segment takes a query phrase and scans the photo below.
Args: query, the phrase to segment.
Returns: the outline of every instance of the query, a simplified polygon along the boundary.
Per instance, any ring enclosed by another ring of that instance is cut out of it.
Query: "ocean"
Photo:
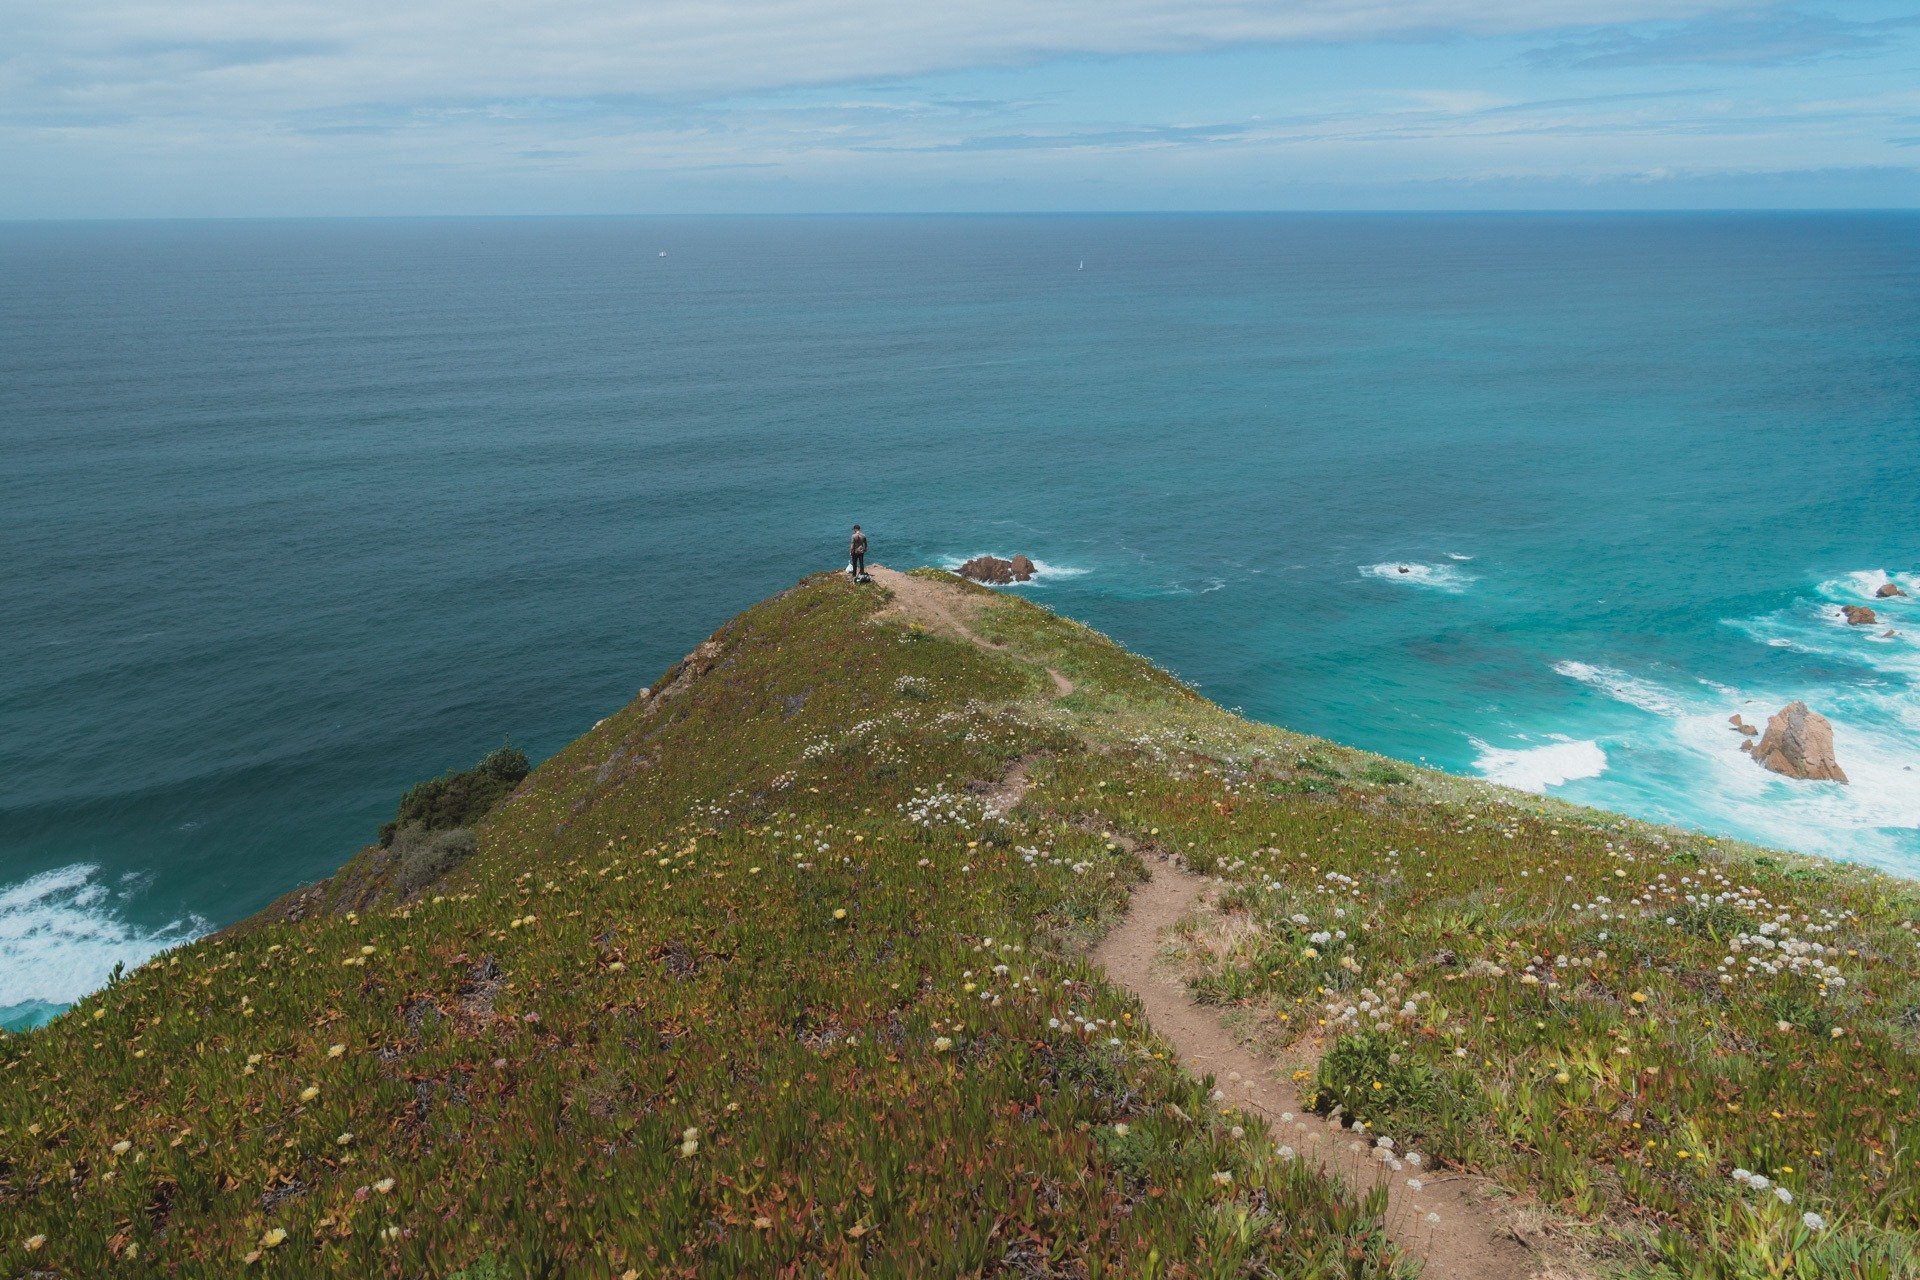
[[[372,836],[405,787],[510,741],[540,758],[619,706],[727,617],[809,572],[843,565],[847,527],[864,524],[877,561],[898,567],[1025,551],[1043,566],[1031,596],[1105,631],[1251,716],[1431,765],[1642,816],[1914,874],[1920,861],[1920,215],[1697,214],[526,219],[0,225],[0,1024],[30,1026],[128,966],[326,874]],[[1731,713],[1756,724],[1796,696],[1830,717],[1850,786],[1777,779],[1739,753]],[[1845,626],[1839,604],[1872,603],[1882,625]],[[1915,598],[1873,599],[1889,575]]]

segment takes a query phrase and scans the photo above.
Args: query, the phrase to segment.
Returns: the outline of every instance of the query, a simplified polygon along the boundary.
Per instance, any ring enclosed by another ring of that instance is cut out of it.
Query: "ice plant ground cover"
[[[1914,1094],[1920,1035],[1915,886],[1865,871],[1761,852],[1427,772],[1235,718],[1078,624],[938,575],[971,600],[980,647],[881,618],[883,589],[818,578],[739,617],[642,697],[536,770],[478,829],[478,855],[410,899],[359,867],[351,913],[255,924],[165,955],[41,1030],[0,1041],[0,1275],[737,1276],[1394,1276],[1413,1270],[1382,1234],[1380,1196],[1355,1196],[1283,1154],[1256,1118],[1224,1110],[1082,958],[1140,874],[1110,832],[1223,879],[1221,902],[1183,935],[1194,989],[1263,1037],[1318,1062],[1301,1083],[1323,1108],[1426,1155],[1419,1177],[1463,1165],[1503,1182],[1627,1273],[1673,1277],[1912,1276],[1920,1210]],[[1028,789],[1002,813],[994,787],[1018,760]]]
[[[1033,715],[1045,675],[1016,659],[871,618],[886,595],[830,576],[743,614],[644,697],[547,762],[479,826],[477,856],[409,901],[353,877],[358,912],[252,924],[163,956],[38,1031],[0,1040],[0,1274],[60,1276],[857,1276],[997,1274],[1395,1276],[1406,1269],[1380,1232],[1378,1206],[1275,1154],[1259,1125],[1219,1108],[1084,961],[1081,944],[1122,906],[1138,866],[1090,834],[1041,813],[990,818],[965,784],[999,775],[1016,755],[1078,750],[1062,719]],[[1160,697],[1191,696],[1149,673]]]

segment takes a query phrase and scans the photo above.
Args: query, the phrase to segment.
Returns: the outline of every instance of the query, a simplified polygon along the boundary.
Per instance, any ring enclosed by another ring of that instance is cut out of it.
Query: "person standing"
[[[865,562],[868,546],[868,539],[857,523],[853,528],[850,544],[850,573],[857,582],[865,578]]]

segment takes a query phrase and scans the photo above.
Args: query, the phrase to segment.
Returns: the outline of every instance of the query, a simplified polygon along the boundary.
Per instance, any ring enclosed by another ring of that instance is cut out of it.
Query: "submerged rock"
[[[1827,780],[1846,783],[1850,780],[1835,759],[1831,726],[1825,718],[1797,699],[1770,718],[1765,733],[1753,750],[1754,760],[1770,770],[1788,777],[1809,780]]]
[[[1877,615],[1871,607],[1853,605],[1842,606],[1842,610],[1849,625],[1857,626],[1872,625],[1877,622]]]

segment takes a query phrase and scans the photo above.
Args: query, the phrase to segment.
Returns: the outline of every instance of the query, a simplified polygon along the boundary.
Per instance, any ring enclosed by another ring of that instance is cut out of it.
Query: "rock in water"
[[[1864,606],[1848,605],[1842,606],[1842,610],[1849,625],[1857,626],[1872,625],[1878,621],[1874,609]]]
[[[1013,562],[986,554],[967,561],[958,570],[959,575],[977,582],[998,585],[1005,585],[1015,580]]]
[[[1014,580],[1022,582],[1028,581],[1036,574],[1036,568],[1033,561],[1023,554],[1015,554],[1010,561],[1011,570]]]
[[[1753,754],[1756,761],[1776,773],[1799,779],[1849,782],[1848,778],[1835,759],[1831,726],[1825,718],[1796,699],[1770,718],[1766,730]]]
[[[1902,588],[1890,580],[1878,588],[1875,597],[1883,599],[1908,595]]]

